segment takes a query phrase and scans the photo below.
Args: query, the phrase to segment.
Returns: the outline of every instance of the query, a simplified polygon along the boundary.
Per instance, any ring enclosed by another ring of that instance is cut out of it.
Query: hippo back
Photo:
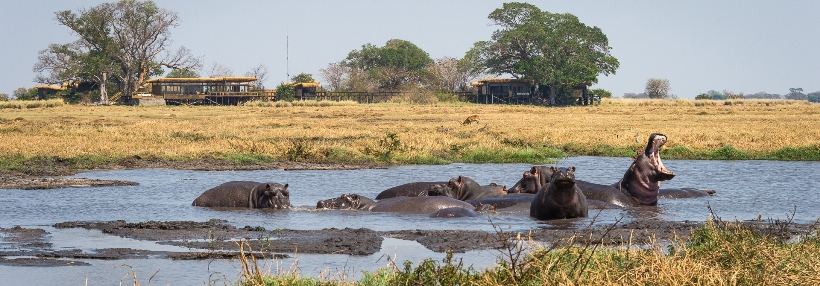
[[[395,212],[406,213],[427,214],[432,213],[441,209],[456,207],[467,208],[472,210],[474,208],[471,204],[445,196],[435,196],[431,197],[398,197],[381,200],[370,210],[374,212]]]
[[[396,197],[409,197],[428,196],[431,191],[435,192],[438,187],[447,186],[448,182],[412,182],[387,189],[378,194],[375,199],[378,200]]]

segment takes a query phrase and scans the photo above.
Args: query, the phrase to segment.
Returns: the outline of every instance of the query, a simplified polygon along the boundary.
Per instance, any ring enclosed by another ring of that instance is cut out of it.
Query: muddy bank
[[[261,227],[246,226],[239,228],[229,224],[224,220],[213,219],[205,222],[179,221],[160,222],[156,221],[129,223],[121,220],[104,222],[67,222],[55,224],[54,228],[81,228],[98,231],[111,235],[189,248],[187,252],[154,251],[128,248],[111,248],[88,250],[54,250],[47,238],[48,232],[41,229],[29,229],[17,227],[0,230],[0,264],[22,266],[49,266],[88,265],[82,260],[107,259],[163,258],[178,260],[215,259],[234,259],[239,257],[240,247],[251,247],[256,258],[285,258],[294,253],[368,255],[376,253],[380,250],[384,237],[415,241],[435,252],[453,251],[459,253],[474,250],[503,249],[508,241],[519,239],[543,244],[572,243],[579,245],[602,245],[613,246],[636,245],[653,245],[664,242],[689,240],[693,230],[703,226],[704,222],[647,220],[579,228],[552,225],[530,230],[515,231],[499,228],[494,232],[463,230],[414,230],[376,231],[364,228],[354,229],[291,230],[287,229],[267,230]],[[760,222],[746,222],[746,226],[766,234],[780,236],[784,241],[814,229],[816,225],[764,221]]]
[[[118,180],[102,180],[82,178],[68,178],[63,176],[71,176],[83,171],[92,170],[137,169],[166,169],[189,170],[216,171],[249,170],[344,170],[378,168],[384,166],[372,165],[330,164],[295,162],[285,161],[264,163],[260,162],[248,163],[239,163],[219,160],[207,159],[188,161],[172,161],[157,159],[135,157],[123,158],[116,162],[90,166],[89,169],[75,169],[75,163],[57,158],[45,158],[32,162],[28,162],[17,171],[0,170],[0,189],[19,189],[30,190],[78,187],[119,186],[138,185],[134,182]]]
[[[15,189],[32,190],[81,187],[117,186],[129,186],[138,185],[138,183],[129,181],[119,180],[105,180],[82,178],[75,178],[44,176],[35,176],[17,172],[0,171],[0,189]]]
[[[104,222],[69,222],[54,224],[55,228],[76,228],[95,229],[107,234],[142,240],[155,241],[161,244],[172,245],[196,249],[238,251],[241,242],[247,243],[254,251],[288,253],[336,254],[367,255],[375,253],[380,250],[383,238],[380,233],[369,229],[351,229],[293,230],[284,229],[266,230],[261,227],[246,226],[240,229],[228,224],[223,220],[212,219],[206,222],[197,222],[187,221],[127,223],[123,220]]]

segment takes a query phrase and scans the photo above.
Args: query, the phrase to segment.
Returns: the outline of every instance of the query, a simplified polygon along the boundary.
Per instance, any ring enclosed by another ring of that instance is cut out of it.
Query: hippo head
[[[432,184],[434,185],[430,185],[427,189],[427,195],[430,196],[447,196],[451,191],[449,184]]]
[[[559,189],[569,189],[574,187],[576,183],[574,174],[575,166],[567,168],[562,168],[550,167],[552,174],[550,181],[550,183]]]
[[[291,207],[289,196],[288,184],[283,185],[276,183],[267,183],[264,188],[259,197],[260,208],[286,209]]]
[[[667,142],[667,138],[665,135],[658,133],[652,133],[649,138],[647,145],[642,155],[640,153],[636,159],[636,164],[640,163],[645,168],[644,172],[656,181],[660,181],[671,180],[676,175],[665,168],[659,155],[660,148]]]
[[[325,200],[321,200],[317,202],[316,209],[352,209],[354,210],[359,208],[362,202],[362,197],[356,194],[343,194],[338,198],[334,198]]]
[[[478,188],[479,184],[470,178],[462,176],[458,176],[457,178],[451,178],[448,183],[449,191],[448,189],[449,194],[444,194],[446,195],[459,200],[464,200],[468,195],[469,190]]]
[[[521,179],[518,184],[507,190],[507,193],[536,193],[541,187],[540,173],[540,169],[536,167],[532,167],[531,171],[524,172]]]

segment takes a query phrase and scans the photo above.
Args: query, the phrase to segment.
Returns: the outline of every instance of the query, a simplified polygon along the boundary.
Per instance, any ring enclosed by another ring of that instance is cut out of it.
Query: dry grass
[[[64,106],[64,101],[61,99],[52,99],[48,100],[15,101],[0,101],[0,110],[5,109],[20,109],[27,108],[25,109],[42,108],[48,108],[60,106]]]
[[[4,109],[0,116],[0,148],[6,157],[56,156],[62,158],[93,156],[120,158],[134,156],[179,159],[247,157],[251,159],[325,161],[365,160],[412,162],[418,158],[439,158],[443,160],[459,160],[480,152],[541,152],[547,148],[556,148],[574,154],[627,156],[642,146],[650,133],[661,132],[669,136],[668,149],[682,146],[692,150],[719,150],[727,145],[754,154],[763,154],[780,150],[785,147],[820,146],[820,104],[795,104],[790,101],[747,101],[743,104],[695,106],[696,101],[606,100],[601,106],[553,108],[526,106],[453,104],[428,105],[343,103],[338,105],[296,103],[287,108],[247,106],[205,107],[56,106],[43,113],[41,109]],[[460,125],[464,118],[476,114],[481,116],[480,124]]]

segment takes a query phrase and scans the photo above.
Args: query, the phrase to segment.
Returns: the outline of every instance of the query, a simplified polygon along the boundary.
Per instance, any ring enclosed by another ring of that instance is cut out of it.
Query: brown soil
[[[558,244],[571,242],[580,245],[600,245],[613,246],[636,245],[654,245],[659,242],[686,241],[691,235],[691,231],[701,226],[702,222],[675,222],[656,220],[642,220],[584,229],[562,228],[542,228],[519,232],[511,232],[500,229],[494,232],[463,230],[416,230],[376,231],[368,229],[350,229],[295,230],[285,229],[267,230],[261,227],[246,226],[241,229],[228,224],[223,220],[213,219],[206,222],[181,221],[128,223],[122,220],[103,222],[67,222],[55,224],[55,228],[76,228],[95,229],[107,234],[191,248],[184,252],[151,251],[127,248],[97,249],[88,253],[78,249],[54,251],[44,237],[49,233],[41,229],[28,229],[17,227],[0,230],[0,264],[20,266],[51,266],[88,265],[84,262],[72,259],[166,258],[183,260],[200,259],[230,259],[239,257],[240,243],[251,247],[256,258],[286,258],[289,253],[370,255],[379,252],[384,237],[413,240],[436,252],[451,250],[455,252],[490,249],[503,249],[509,246],[509,242],[519,239],[540,243]],[[777,222],[754,222],[749,224],[761,231],[781,235],[783,239],[809,231],[814,226],[799,224],[784,224]],[[25,256],[26,258],[6,259],[12,256]]]

